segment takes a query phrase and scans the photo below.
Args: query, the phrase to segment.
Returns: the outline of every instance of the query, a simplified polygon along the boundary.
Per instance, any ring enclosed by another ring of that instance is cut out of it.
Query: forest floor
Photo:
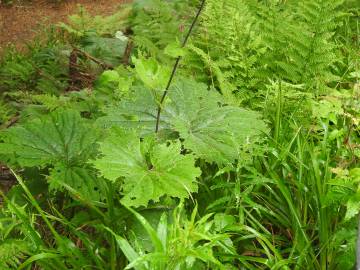
[[[77,12],[79,4],[82,6],[93,15],[108,15],[119,9],[123,3],[129,2],[131,1],[123,0],[68,0],[57,3],[46,0],[34,0],[30,2],[26,1],[16,1],[11,5],[1,4],[1,0],[0,1],[0,53],[4,48],[10,44],[14,45],[18,48],[23,48],[26,43],[34,38],[38,32],[51,25],[59,22],[66,21],[68,16]]]
[[[51,25],[61,22],[66,22],[68,16],[78,12],[78,7],[83,6],[91,15],[109,15],[120,9],[122,4],[130,2],[129,0],[68,0],[57,3],[51,0],[13,1],[13,5],[6,5],[0,0],[0,57],[6,47],[10,45],[15,47],[21,50],[25,48],[27,43],[32,41],[35,37],[42,36],[41,33]],[[8,191],[13,184],[15,180],[10,173],[8,168],[0,164],[0,190]]]

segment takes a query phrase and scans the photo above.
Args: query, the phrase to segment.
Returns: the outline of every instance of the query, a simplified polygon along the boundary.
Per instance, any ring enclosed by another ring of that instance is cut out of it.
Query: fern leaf
[[[0,243],[0,270],[12,269],[16,269],[20,265],[22,260],[26,257],[26,253],[28,253],[30,248],[29,249],[29,245],[26,241],[14,239],[8,239]]]

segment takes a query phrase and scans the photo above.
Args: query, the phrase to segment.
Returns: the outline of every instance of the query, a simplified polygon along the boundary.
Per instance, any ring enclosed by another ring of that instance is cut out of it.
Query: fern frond
[[[26,258],[27,254],[29,251],[29,245],[26,241],[15,239],[7,239],[7,240],[0,243],[0,270],[17,269],[23,259]]]
[[[293,84],[305,84],[305,91],[314,91],[318,93],[326,90],[329,84],[339,79],[335,65],[339,60],[339,48],[334,37],[335,30],[341,25],[342,6],[343,0],[333,1],[329,0],[313,1],[306,0],[296,1],[240,1],[236,0],[222,1],[209,0],[202,17],[201,30],[194,40],[194,46],[204,51],[210,60],[205,61],[204,57],[199,55],[198,61],[202,62],[210,68],[209,63],[220,68],[225,80],[235,87],[239,96],[245,97],[244,92],[250,93],[265,89],[269,80],[281,80]],[[193,64],[197,61],[191,55],[189,63],[192,69],[197,66]]]

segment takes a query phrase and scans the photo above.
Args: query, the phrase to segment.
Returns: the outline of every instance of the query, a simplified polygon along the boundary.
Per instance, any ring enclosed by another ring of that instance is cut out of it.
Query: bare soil
[[[13,43],[16,47],[21,48],[36,35],[39,31],[52,24],[67,20],[68,15],[75,14],[78,10],[78,6],[80,5],[84,7],[93,15],[108,15],[113,13],[119,9],[121,5],[131,1],[127,0],[69,0],[65,1],[63,0],[58,3],[53,0],[48,0],[16,1],[10,6],[2,4],[0,0],[0,52],[7,46]]]

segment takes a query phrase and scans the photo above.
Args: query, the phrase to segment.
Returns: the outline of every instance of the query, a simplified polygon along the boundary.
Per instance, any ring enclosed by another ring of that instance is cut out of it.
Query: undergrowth
[[[235,0],[223,1],[207,0],[188,41],[182,45],[202,1],[153,1],[136,1],[111,17],[92,17],[83,10],[70,18],[70,23],[58,25],[46,44],[31,44],[26,55],[10,49],[0,63],[2,101],[0,105],[1,127],[0,159],[13,175],[16,183],[7,193],[1,191],[4,202],[0,209],[0,269],[224,269],[270,269],[349,270],[354,268],[360,199],[359,194],[360,172],[360,125],[359,4],[352,0],[251,1]]]

